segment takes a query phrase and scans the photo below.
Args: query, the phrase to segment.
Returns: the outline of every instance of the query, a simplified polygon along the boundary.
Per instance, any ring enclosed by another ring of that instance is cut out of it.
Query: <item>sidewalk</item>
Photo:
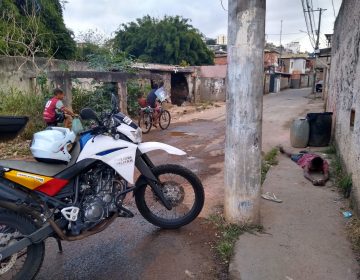
[[[347,240],[344,226],[345,222],[340,210],[344,203],[334,187],[315,187],[303,177],[302,169],[283,155],[279,155],[279,165],[271,168],[263,185],[263,192],[269,191],[276,194],[278,198],[282,199],[284,203],[275,203],[270,201],[262,200],[261,211],[262,224],[266,233],[257,235],[247,234],[241,236],[235,247],[235,253],[229,268],[230,274],[230,279],[253,280],[306,280],[313,280],[318,279],[335,280],[344,279],[348,280],[357,279],[358,265],[352,252],[350,244]]]

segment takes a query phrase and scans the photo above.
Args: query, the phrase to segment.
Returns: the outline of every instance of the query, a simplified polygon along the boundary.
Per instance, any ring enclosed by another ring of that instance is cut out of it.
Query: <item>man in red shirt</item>
[[[318,155],[310,153],[306,151],[302,151],[297,154],[292,154],[286,151],[280,146],[279,148],[280,152],[286,155],[299,165],[299,166],[303,168],[304,172],[304,177],[311,182],[316,186],[323,186],[329,178],[329,165],[327,161],[322,158]],[[323,172],[323,178],[317,179],[313,176],[313,172]]]
[[[72,117],[76,115],[72,112],[72,110],[64,106],[63,101],[65,97],[64,93],[61,89],[57,88],[53,90],[54,97],[47,101],[43,114],[43,118],[47,125],[48,126],[57,126],[58,123],[64,123],[64,127],[70,128],[71,127]]]

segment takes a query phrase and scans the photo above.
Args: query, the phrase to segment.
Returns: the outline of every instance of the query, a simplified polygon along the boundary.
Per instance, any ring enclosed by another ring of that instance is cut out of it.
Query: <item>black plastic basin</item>
[[[28,121],[28,117],[7,116],[0,116],[0,141],[5,141],[15,139],[19,134],[25,127]]]

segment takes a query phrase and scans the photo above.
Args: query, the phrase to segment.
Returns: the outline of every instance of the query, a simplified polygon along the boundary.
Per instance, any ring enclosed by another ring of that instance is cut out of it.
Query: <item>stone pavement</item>
[[[271,168],[263,185],[263,192],[274,192],[278,198],[282,199],[283,203],[278,203],[262,200],[261,211],[262,224],[266,233],[257,235],[249,234],[242,235],[236,244],[235,253],[230,265],[230,279],[253,280],[314,280],[318,279],[335,280],[344,279],[349,280],[356,279],[359,268],[347,239],[345,229],[345,222],[340,208],[346,206],[346,203],[337,192],[335,188],[330,186],[320,187],[315,187],[303,177],[302,169],[283,155],[279,155],[279,165]]]

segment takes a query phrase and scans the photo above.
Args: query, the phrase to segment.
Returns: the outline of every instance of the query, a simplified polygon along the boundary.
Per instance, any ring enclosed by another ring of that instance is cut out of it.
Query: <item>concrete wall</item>
[[[195,94],[195,102],[218,101],[226,101],[226,77],[227,65],[216,65],[214,66],[202,66],[197,69],[196,87]]]
[[[20,57],[16,57],[0,56],[0,91],[7,91],[13,88],[23,91],[28,92],[37,90],[36,77],[40,71],[46,71],[67,70],[71,71],[75,70],[82,71],[88,70],[88,66],[87,63],[70,61],[66,61],[58,60],[54,59],[49,62],[47,59],[39,58],[36,59],[35,64]]]
[[[360,1],[356,0],[348,0],[343,2],[336,20],[332,45],[332,57],[329,81],[329,88],[327,104],[327,110],[334,112],[334,138],[340,154],[347,169],[348,173],[352,173],[353,187],[352,197],[355,204],[355,208],[359,214],[360,212],[360,134],[360,51],[359,47],[360,41],[360,28],[354,28],[360,26]],[[352,110],[355,115],[355,120],[353,128],[350,124],[350,118]]]

